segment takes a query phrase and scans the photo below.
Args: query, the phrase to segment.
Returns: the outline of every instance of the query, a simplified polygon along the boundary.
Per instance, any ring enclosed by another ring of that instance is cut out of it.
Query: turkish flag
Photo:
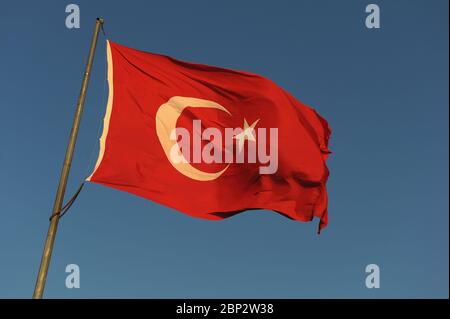
[[[319,231],[328,224],[326,181],[329,174],[326,163],[329,152],[328,143],[331,132],[327,122],[313,109],[303,104],[271,81],[259,75],[216,67],[179,61],[169,57],[136,50],[108,41],[107,48],[109,94],[99,155],[94,171],[87,180],[140,196],[196,217],[218,220],[249,209],[269,209],[295,220],[310,221],[315,217],[320,218]]]

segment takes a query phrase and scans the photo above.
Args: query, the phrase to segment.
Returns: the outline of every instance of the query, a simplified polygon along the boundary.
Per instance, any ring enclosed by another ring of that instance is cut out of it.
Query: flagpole
[[[33,295],[33,299],[41,299],[43,294],[54,242],[56,235],[59,219],[59,214],[63,205],[64,195],[71,164],[82,113],[92,66],[99,32],[104,22],[103,18],[97,18],[93,35],[91,42],[89,53],[81,88],[77,104],[72,127],[65,155],[63,166],[55,199],[49,227],[42,256],[39,270]]]

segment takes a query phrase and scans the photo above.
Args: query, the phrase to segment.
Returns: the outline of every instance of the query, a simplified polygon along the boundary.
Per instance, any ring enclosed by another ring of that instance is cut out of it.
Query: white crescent
[[[176,127],[177,120],[185,108],[189,107],[200,108],[214,108],[225,112],[231,115],[229,111],[218,103],[208,100],[189,97],[175,96],[160,106],[156,114],[156,132],[162,147],[169,161],[175,169],[184,175],[192,179],[199,181],[209,181],[217,179],[222,174],[225,172],[229,165],[228,165],[221,171],[214,173],[204,172],[192,166],[187,161],[175,162],[171,160],[170,152],[173,147],[178,147],[178,152],[182,153],[176,140],[171,140],[170,137],[171,133]]]

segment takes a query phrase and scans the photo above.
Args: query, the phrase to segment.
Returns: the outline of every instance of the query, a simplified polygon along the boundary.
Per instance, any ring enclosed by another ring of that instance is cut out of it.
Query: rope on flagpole
[[[61,209],[60,211],[54,213],[49,217],[49,221],[51,221],[54,217],[58,216],[58,219],[62,218],[68,211],[71,207],[77,198],[84,186],[85,182],[82,182],[74,194]],[[105,56],[104,64],[105,74],[104,79],[102,99],[102,105],[106,104],[105,103],[106,98],[107,76],[107,63],[106,58]],[[88,164],[88,170],[90,165],[89,165],[92,160],[93,154],[94,154],[95,146],[94,146],[91,153]],[[101,29],[103,36],[107,39],[106,33],[104,29],[104,24],[101,24]],[[101,125],[100,124],[98,128],[97,137],[100,133]]]
[[[104,37],[107,38],[106,33],[104,29],[104,24],[101,25],[101,30],[103,34]]]
[[[82,182],[76,191],[63,207],[62,207],[60,211],[54,213],[48,218],[50,222],[54,217],[58,216],[58,219],[62,218],[66,214],[73,204],[77,198],[84,186],[85,182]],[[102,105],[104,105],[106,100],[107,74],[107,62],[105,56],[104,65],[105,73],[103,86],[102,99]],[[92,162],[92,158],[95,150],[95,146],[93,146],[88,163],[87,171],[90,169],[90,163]],[[104,29],[104,24],[101,24],[101,29],[103,36],[107,39],[106,33]],[[98,126],[97,136],[99,136],[101,128],[101,125]]]
[[[84,181],[83,184],[82,182],[77,190],[67,203],[62,207],[60,211],[54,213],[49,217],[49,221],[51,221],[54,217],[58,216],[59,219],[63,217],[67,212],[70,208],[77,198],[79,194],[83,188],[84,184]]]

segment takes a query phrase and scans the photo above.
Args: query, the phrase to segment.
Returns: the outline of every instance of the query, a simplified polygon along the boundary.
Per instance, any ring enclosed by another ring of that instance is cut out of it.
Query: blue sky
[[[105,29],[110,39],[130,47],[169,55],[179,59],[254,72],[270,78],[302,101],[315,107],[329,122],[332,128],[329,191],[330,225],[320,236],[316,235],[317,223],[298,223],[267,211],[251,211],[220,222],[196,219],[146,200],[102,186],[88,184],[68,214],[61,221],[44,296],[58,298],[171,298],[257,297],[280,298],[389,298],[448,297],[448,245],[449,189],[448,1],[372,1],[381,7],[381,29],[369,30],[364,25],[366,1],[210,1],[76,1],[81,10],[81,29],[65,28],[65,1],[9,1],[2,4],[0,12],[0,103],[2,114],[0,118],[0,298],[31,297],[86,59],[95,18],[101,15],[105,20]],[[94,167],[107,94],[105,75],[105,38],[101,35],[95,61],[67,191],[68,198]],[[381,288],[372,290],[365,287],[365,265],[375,263],[381,268]],[[65,267],[71,263],[79,264],[81,272],[81,289],[67,289]]]

